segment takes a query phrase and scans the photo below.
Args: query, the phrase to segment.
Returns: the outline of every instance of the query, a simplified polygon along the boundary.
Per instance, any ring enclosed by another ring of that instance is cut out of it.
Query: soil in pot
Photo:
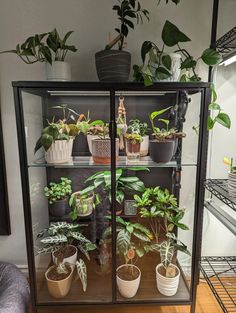
[[[58,258],[56,259],[61,259],[68,258],[72,256],[76,253],[76,248],[73,246],[70,245],[63,247],[58,250],[59,251],[54,252],[54,257]]]
[[[136,267],[128,267],[124,266],[124,267],[118,269],[117,272],[118,277],[122,279],[123,280],[127,281],[131,281],[137,279],[139,277],[140,273]]]
[[[65,197],[67,198],[55,202],[55,203],[49,205],[49,212],[51,216],[58,217],[62,217],[66,215],[66,211],[68,210],[68,197]]]
[[[157,163],[166,163],[170,161],[172,159],[174,151],[175,145],[175,141],[173,140],[163,141],[151,140],[150,143],[150,156],[153,161]]]
[[[56,269],[56,267],[52,267],[50,271],[48,272],[47,277],[49,279],[54,281],[58,281],[63,280],[70,276],[72,269],[69,265],[65,265],[68,271],[68,273],[58,273]]]
[[[178,269],[175,267],[170,265],[166,270],[164,267],[164,266],[159,267],[158,270],[159,274],[163,276],[164,277],[168,278],[172,278],[176,277],[179,273]]]

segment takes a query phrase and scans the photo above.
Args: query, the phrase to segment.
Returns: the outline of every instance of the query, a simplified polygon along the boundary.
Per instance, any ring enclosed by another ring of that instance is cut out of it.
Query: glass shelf
[[[37,160],[33,163],[28,164],[28,167],[31,168],[49,167],[58,168],[92,168],[90,167],[99,168],[110,168],[110,164],[105,165],[101,164],[97,164],[93,162],[93,160],[91,156],[82,156],[76,157],[78,156],[71,158],[71,162],[60,164],[49,164],[45,162],[44,158],[39,159]],[[116,164],[117,167],[127,168],[134,167],[138,167],[143,166],[151,168],[173,168],[178,167],[177,161],[174,160],[167,163],[157,163],[153,161],[152,160],[149,156],[140,158],[140,161],[133,162],[127,161],[127,160],[126,156],[120,156],[119,159]],[[183,166],[196,166],[196,162],[185,162],[180,165]]]

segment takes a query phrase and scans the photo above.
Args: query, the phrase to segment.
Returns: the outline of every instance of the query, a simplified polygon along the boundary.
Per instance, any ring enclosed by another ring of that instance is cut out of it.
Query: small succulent
[[[138,134],[134,133],[130,134],[127,133],[125,136],[126,140],[131,144],[134,145],[142,142],[143,140],[142,136]]]

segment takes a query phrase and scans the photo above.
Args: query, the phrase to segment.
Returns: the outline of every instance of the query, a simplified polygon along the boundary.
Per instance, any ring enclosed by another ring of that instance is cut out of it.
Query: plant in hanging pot
[[[236,198],[236,166],[234,164],[233,158],[230,159],[226,157],[224,157],[224,164],[228,165],[229,166],[228,177],[228,192],[230,197]]]
[[[59,183],[54,182],[50,182],[49,185],[44,188],[44,194],[47,198],[49,203],[49,212],[51,216],[57,217],[61,217],[65,216],[68,210],[68,198],[71,193],[72,193],[71,182],[72,181],[67,178],[63,177],[62,176]]]
[[[43,254],[52,253],[52,256],[54,265],[50,267],[46,272],[45,275],[49,292],[54,298],[63,298],[68,294],[72,280],[72,273],[75,267],[76,267],[78,275],[82,284],[83,291],[86,291],[87,287],[87,270],[85,262],[81,258],[77,261],[78,249],[85,255],[88,260],[90,260],[89,252],[96,249],[96,245],[94,244],[82,234],[80,228],[85,225],[72,224],[64,222],[51,223],[51,224],[37,235],[37,239],[40,239],[42,246],[37,250],[37,254]],[[49,236],[44,237],[46,233]]]
[[[100,197],[98,194],[94,194],[94,192],[90,192],[81,194],[81,191],[77,191],[72,194],[69,201],[69,204],[71,208],[70,218],[71,216],[72,221],[74,221],[78,219],[78,217],[83,217],[91,215],[96,206],[100,203]]]
[[[117,226],[116,229],[117,233],[116,244],[116,252],[118,256],[124,260],[124,264],[120,265],[116,270],[116,276],[117,286],[120,293],[124,298],[133,298],[136,294],[138,290],[140,284],[141,276],[141,271],[135,264],[138,260],[140,258],[144,256],[146,252],[150,251],[149,244],[152,239],[152,235],[149,229],[139,223],[134,223],[126,221],[120,217],[116,217],[116,222]],[[105,231],[103,237],[105,239],[110,238],[112,230],[109,226]]]
[[[136,133],[126,133],[125,137],[126,139],[126,151],[127,159],[130,161],[139,161],[140,157],[140,151],[141,143],[143,140],[142,136]]]
[[[150,142],[150,156],[153,161],[159,163],[166,163],[170,161],[176,152],[178,143],[178,139],[184,138],[186,136],[184,133],[178,132],[175,128],[169,129],[169,119],[158,118],[158,122],[164,123],[167,128],[160,128],[155,126],[154,121],[155,119],[172,108],[173,107],[168,107],[168,108],[157,111],[152,112],[150,115],[150,120],[152,128],[153,133]]]
[[[48,125],[44,128],[40,137],[37,141],[35,146],[34,153],[36,153],[42,146],[45,151],[45,158],[48,163],[66,163],[71,161],[72,152],[74,139],[78,135],[80,131],[77,125],[78,121],[84,116],[78,114],[73,110],[67,107],[67,105],[62,105],[58,106],[52,107],[52,109],[59,109],[63,111],[63,118],[55,122],[54,116],[52,122],[47,121]],[[72,113],[75,114],[77,118],[77,121],[75,121],[75,116],[70,114]],[[69,123],[69,119],[71,119],[75,122]]]
[[[160,242],[162,238],[161,237],[174,229],[174,227],[180,228],[182,230],[188,230],[188,226],[181,222],[183,218],[185,213],[185,209],[179,208],[177,204],[177,200],[175,196],[168,191],[167,189],[163,190],[158,186],[153,188],[146,188],[141,196],[134,194],[135,206],[140,209],[139,213],[141,217],[147,220],[151,230],[156,243]]]
[[[97,138],[92,139],[92,157],[94,162],[98,164],[110,164],[111,162],[111,140],[109,136],[109,128],[107,124],[102,125],[92,126],[89,131],[92,132],[98,136],[98,140]],[[115,139],[116,145],[116,160],[118,160],[119,154],[119,139],[117,138]]]
[[[145,171],[143,170],[149,171],[149,169],[145,167],[140,167],[136,168],[118,169],[116,171],[116,215],[121,214],[125,197],[125,194],[137,192],[142,193],[145,189],[144,183],[137,177],[133,176],[127,177],[125,174],[125,170],[138,171]],[[111,171],[106,171],[102,172],[98,172],[89,177],[85,182],[89,185],[83,190],[81,192],[82,195],[91,192],[98,191],[100,187],[100,189],[106,192],[106,193],[111,204]]]
[[[72,45],[68,45],[67,41],[73,31],[67,32],[64,38],[60,38],[60,37],[56,28],[52,31],[47,33],[37,34],[28,38],[21,44],[17,44],[16,49],[0,52],[3,53],[13,53],[20,57],[23,62],[27,64],[32,64],[37,62],[41,62],[46,63],[47,79],[52,80],[66,81],[71,80],[71,71],[70,64],[64,61],[68,52],[75,52],[78,50]]]
[[[149,12],[145,9],[142,8],[140,3],[136,0],[117,0],[117,4],[113,6],[113,9],[116,13],[120,24],[118,28],[115,28],[115,30],[118,34],[116,38],[111,41],[105,48],[105,50],[100,51],[95,54],[96,67],[99,80],[102,81],[128,81],[130,71],[131,63],[131,54],[128,52],[123,50],[125,45],[125,39],[129,33],[129,29],[134,29],[134,25],[133,20],[137,20],[137,23],[142,22],[144,17],[149,21]],[[118,45],[118,50],[111,50],[117,43]]]
[[[157,288],[162,295],[169,296],[174,296],[177,292],[179,284],[180,273],[180,269],[173,263],[174,254],[178,251],[185,253],[190,256],[190,253],[185,245],[179,240],[177,238],[174,233],[167,233],[167,239],[163,241],[158,245],[156,245],[156,250],[160,253],[161,263],[156,266],[156,278]]]
[[[128,131],[130,133],[135,133],[139,134],[142,138],[143,139],[141,143],[140,150],[140,156],[143,157],[148,155],[149,149],[149,137],[147,134],[148,128],[148,124],[144,122],[141,122],[139,119],[129,120]]]

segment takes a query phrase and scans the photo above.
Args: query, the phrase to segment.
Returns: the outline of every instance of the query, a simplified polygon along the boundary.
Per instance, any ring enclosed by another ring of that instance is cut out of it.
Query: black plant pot
[[[159,142],[155,140],[150,140],[150,156],[153,161],[157,163],[165,163],[169,162],[172,158],[174,153],[175,143],[175,141],[173,140],[163,142]]]
[[[66,215],[67,212],[68,214],[68,197],[66,198],[58,201],[54,203],[49,205],[49,212],[51,216],[58,217],[62,217]]]
[[[112,50],[102,50],[104,51],[97,52],[95,55],[97,74],[100,81],[124,82],[128,81],[130,72],[131,64],[131,55],[130,53],[126,51]]]

